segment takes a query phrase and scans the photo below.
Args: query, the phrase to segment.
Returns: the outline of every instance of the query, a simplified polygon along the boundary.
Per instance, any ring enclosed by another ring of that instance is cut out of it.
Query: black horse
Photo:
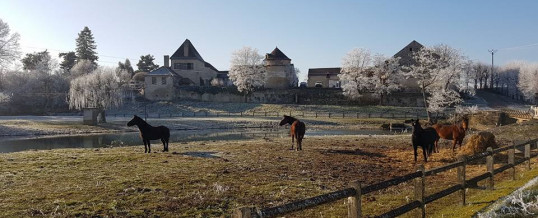
[[[290,130],[290,134],[292,139],[292,143],[291,150],[293,150],[294,140],[295,139],[297,139],[297,144],[296,149],[297,151],[302,150],[302,139],[304,138],[305,130],[305,124],[297,119],[293,117],[284,115],[284,117],[282,121],[281,121],[279,125],[281,126],[286,124],[290,124],[291,125]]]
[[[145,148],[145,153],[151,153],[150,140],[154,140],[161,139],[163,146],[163,152],[168,152],[168,146],[170,135],[170,131],[167,127],[163,126],[154,127],[150,125],[141,118],[135,115],[134,115],[133,119],[127,123],[127,126],[131,126],[136,125],[139,129],[141,138],[142,138]]]
[[[423,129],[420,124],[418,119],[416,120],[411,120],[413,129],[412,132],[412,141],[414,152],[414,157],[415,163],[417,160],[417,148],[418,146],[422,147],[424,157],[424,161],[427,162],[427,156],[431,154],[433,150],[435,143],[435,141],[439,140],[439,136],[435,129],[431,127],[425,128]]]

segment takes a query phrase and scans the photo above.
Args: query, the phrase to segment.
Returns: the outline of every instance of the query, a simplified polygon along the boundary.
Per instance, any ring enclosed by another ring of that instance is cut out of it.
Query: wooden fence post
[[[415,181],[414,188],[415,200],[419,201],[421,205],[415,217],[420,217],[424,218],[425,216],[425,209],[424,198],[425,186],[424,188],[425,182],[425,177],[424,170],[425,172],[424,164],[423,166],[422,164],[417,167],[416,171],[420,171],[422,175],[423,176],[414,179]]]
[[[342,112],[342,118],[345,118],[345,112]]]
[[[359,113],[357,111],[356,116],[357,120],[359,117]]]
[[[530,143],[526,143],[528,144],[525,144],[524,156],[527,163],[527,169],[530,170],[531,168],[530,151],[530,147],[531,149]]]
[[[243,112],[241,110],[240,114],[241,118],[243,116]]]
[[[361,200],[361,187],[360,182],[357,180],[350,183],[350,187],[354,188],[356,192],[356,194],[352,196],[348,197],[348,218],[358,218],[362,217]]]
[[[328,116],[330,119],[331,117],[331,113],[329,111]]]
[[[319,113],[315,112],[315,117],[318,118],[318,114]]]
[[[461,203],[464,207],[466,204],[466,183],[465,185],[466,177],[466,170],[467,158],[466,156],[462,156],[460,159],[460,161],[462,161],[463,165],[457,168],[458,180],[459,182],[462,186],[462,190],[460,191],[461,195]]]
[[[243,207],[235,209],[232,215],[232,218],[252,218],[259,217],[257,214],[256,207],[249,206],[247,207]]]
[[[193,112],[193,117],[196,117],[196,112]]]
[[[515,170],[515,152],[515,142],[510,149],[508,151],[508,162],[509,166],[511,163],[512,167],[511,168],[512,180],[515,180],[516,171]]]
[[[486,151],[488,152],[488,156],[486,158],[486,163],[487,171],[489,172],[489,176],[487,184],[487,189],[489,190],[493,190],[494,186],[494,157],[492,151],[494,150],[490,147],[488,147]]]

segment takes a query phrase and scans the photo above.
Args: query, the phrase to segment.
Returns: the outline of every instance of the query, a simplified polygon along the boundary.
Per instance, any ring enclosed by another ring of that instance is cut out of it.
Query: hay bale
[[[468,156],[483,152],[489,147],[496,148],[498,147],[495,141],[495,137],[493,133],[483,131],[476,134],[471,135],[468,139],[464,146],[461,148],[459,152],[458,151],[459,156],[463,155],[467,155]]]

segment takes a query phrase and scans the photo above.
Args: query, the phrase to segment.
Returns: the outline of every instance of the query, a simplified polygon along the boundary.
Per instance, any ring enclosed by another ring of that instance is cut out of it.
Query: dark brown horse
[[[297,143],[296,150],[302,150],[302,140],[303,140],[306,128],[304,123],[293,117],[284,115],[284,119],[281,121],[279,125],[281,126],[286,124],[290,124],[291,125],[290,130],[290,134],[292,138],[292,143],[291,150],[293,150],[294,140],[295,139],[297,139]]]
[[[135,115],[134,115],[133,119],[127,123],[127,126],[131,126],[136,125],[139,129],[141,138],[142,138],[145,148],[145,153],[151,153],[150,140],[154,140],[161,139],[163,146],[163,152],[168,152],[168,146],[170,135],[170,131],[167,127],[163,126],[154,127],[150,125],[141,118]]]
[[[416,120],[412,120],[412,143],[414,151],[414,157],[415,163],[417,160],[417,149],[419,146],[422,147],[423,154],[425,163],[427,161],[427,157],[431,155],[435,142],[439,140],[439,136],[436,131],[436,130],[431,127],[426,128],[422,128],[418,119]]]
[[[450,125],[436,124],[432,126],[437,132],[440,137],[441,138],[449,140],[453,140],[453,151],[454,151],[458,143],[460,147],[462,146],[462,142],[465,136],[466,131],[468,130],[469,122],[468,118],[467,117],[463,117],[461,121],[455,124]],[[438,145],[438,139],[435,143],[435,148],[436,152],[439,152]]]

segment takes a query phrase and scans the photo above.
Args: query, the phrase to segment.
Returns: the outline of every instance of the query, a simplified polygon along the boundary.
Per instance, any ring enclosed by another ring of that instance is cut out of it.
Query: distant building
[[[341,68],[311,68],[308,72],[308,87],[338,88],[341,88],[342,82],[339,78]],[[394,55],[393,57],[400,57],[400,66],[410,66],[414,64],[413,54],[425,47],[414,40],[407,45]],[[409,78],[402,81],[403,90],[410,91],[416,91],[419,87],[415,78]]]
[[[230,80],[228,75],[229,71],[220,71],[217,73],[216,80],[216,84],[210,84],[214,86],[219,86],[223,87],[228,86],[232,86],[233,84],[231,80]],[[213,83],[215,83],[214,81]]]
[[[180,76],[168,67],[163,66],[146,74],[145,79],[144,97],[149,100],[172,100],[175,96],[176,86],[179,85]]]
[[[167,65],[168,61],[165,59],[165,67],[170,67],[174,71],[181,77],[189,79],[196,86],[209,86],[212,79],[217,77],[218,70],[209,63],[204,60],[192,44],[187,38],[183,43],[174,53],[170,58],[171,62],[170,66]]]
[[[394,55],[393,57],[398,57],[400,58],[399,62],[400,66],[404,66],[408,67],[413,65],[417,63],[416,62],[413,57],[414,53],[420,51],[424,46],[416,41],[414,40]],[[408,91],[416,91],[420,90],[420,88],[415,78],[407,78],[409,79],[404,79],[401,83],[403,90]]]
[[[308,87],[331,88],[341,88],[340,80],[338,75],[339,75],[341,68],[311,68],[308,72],[308,76],[307,85]]]
[[[209,63],[204,61],[203,59],[196,49],[187,38],[183,43],[174,53],[171,57],[167,55],[164,56],[164,66],[147,73],[144,77],[144,96],[150,100],[173,100],[176,96],[176,91],[178,86],[210,86],[212,79],[217,78],[218,70]]]
[[[264,61],[264,65],[266,69],[266,79],[265,88],[282,89],[298,86],[298,79],[295,73],[295,66],[291,63],[291,59],[286,56],[277,46],[271,53],[266,53]]]

